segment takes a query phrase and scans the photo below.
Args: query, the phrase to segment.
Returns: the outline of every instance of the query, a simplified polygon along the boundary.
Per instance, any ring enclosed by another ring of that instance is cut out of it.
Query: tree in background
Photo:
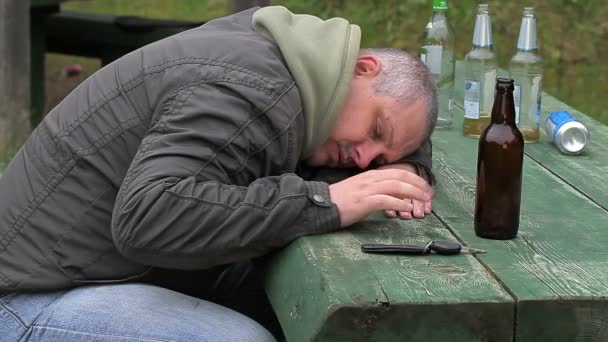
[[[22,144],[29,133],[30,79],[23,75],[29,75],[29,44],[22,37],[29,37],[29,1],[0,1],[0,55],[3,59],[0,63],[0,174],[3,163],[9,160]]]

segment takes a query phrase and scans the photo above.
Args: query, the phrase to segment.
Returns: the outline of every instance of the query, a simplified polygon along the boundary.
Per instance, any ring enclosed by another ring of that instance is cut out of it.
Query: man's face
[[[307,163],[312,166],[347,167],[357,167],[364,170],[374,161],[379,164],[383,164],[393,162],[415,151],[422,142],[426,121],[425,105],[423,100],[419,99],[406,107],[390,97],[375,94],[372,87],[376,76],[380,70],[380,62],[375,56],[360,56],[355,69],[355,76],[350,86],[350,90],[343,107],[337,118],[336,124],[328,139],[317,149]]]

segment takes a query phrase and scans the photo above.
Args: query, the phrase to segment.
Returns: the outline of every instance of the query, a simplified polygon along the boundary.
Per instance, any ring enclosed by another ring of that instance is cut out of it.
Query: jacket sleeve
[[[250,101],[220,87],[203,85],[177,101],[180,106],[171,105],[169,112],[154,124],[144,139],[129,169],[117,196],[112,219],[112,235],[116,246],[123,255],[142,264],[175,269],[202,269],[260,256],[301,236],[329,232],[340,228],[337,206],[330,201],[328,184],[324,182],[305,181],[295,174],[281,174],[265,177],[274,161],[264,157],[266,149],[275,147],[287,133],[257,122],[246,122],[254,117],[247,111],[259,111]],[[268,155],[284,156],[285,143]],[[266,120],[260,113],[258,120]]]

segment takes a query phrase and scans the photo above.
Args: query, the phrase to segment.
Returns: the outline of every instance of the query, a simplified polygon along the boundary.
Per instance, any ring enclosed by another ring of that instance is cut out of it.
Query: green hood
[[[325,21],[315,16],[293,14],[283,6],[271,6],[260,9],[254,13],[252,21],[254,29],[274,41],[278,45],[295,80],[302,97],[306,126],[304,146],[300,159],[306,159],[311,157],[315,149],[325,141],[331,132],[348,93],[359,51],[361,33],[360,28],[341,18],[333,18]]]

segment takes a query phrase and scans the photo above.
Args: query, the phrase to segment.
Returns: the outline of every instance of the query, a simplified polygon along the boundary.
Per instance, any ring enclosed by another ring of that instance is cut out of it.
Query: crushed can
[[[545,129],[548,136],[552,137],[553,141],[562,154],[571,155],[576,155],[582,153],[585,148],[588,144],[590,139],[590,135],[588,129],[579,121],[571,115],[568,111],[562,110],[552,112],[545,122]]]

